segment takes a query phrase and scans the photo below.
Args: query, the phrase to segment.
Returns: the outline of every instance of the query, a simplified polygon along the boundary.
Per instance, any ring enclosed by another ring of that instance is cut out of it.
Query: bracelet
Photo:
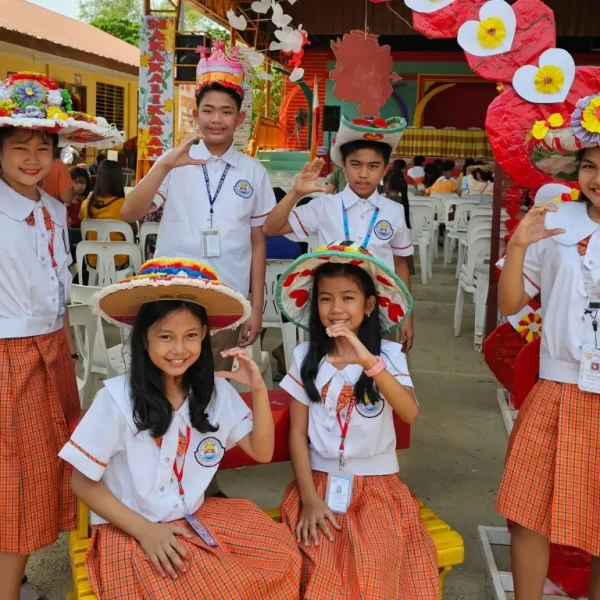
[[[374,366],[369,369],[364,371],[367,376],[372,378],[379,374],[387,368],[386,364],[380,356],[377,357],[377,362]]]

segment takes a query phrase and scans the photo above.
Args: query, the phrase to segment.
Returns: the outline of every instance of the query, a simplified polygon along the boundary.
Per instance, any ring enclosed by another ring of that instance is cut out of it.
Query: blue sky
[[[79,10],[79,5],[78,0],[26,0],[43,7],[73,18],[78,18]]]

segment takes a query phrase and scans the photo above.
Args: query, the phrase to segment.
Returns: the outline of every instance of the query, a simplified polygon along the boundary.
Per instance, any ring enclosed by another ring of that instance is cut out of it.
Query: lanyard
[[[342,471],[345,466],[344,460],[345,442],[353,410],[356,404],[356,398],[354,394],[348,406],[346,418],[344,424],[342,424],[339,411],[337,414],[338,423],[340,427],[341,433],[341,437],[339,449],[339,470]]]
[[[223,172],[219,182],[214,196],[211,195],[210,186],[210,182],[208,173],[206,165],[202,165],[203,170],[204,174],[207,193],[210,205],[210,226],[213,227],[213,218],[214,212],[213,207],[220,192],[227,175],[230,168],[230,164],[227,164]]]
[[[379,213],[379,208],[376,208],[374,212],[366,235],[362,244],[363,248],[367,248]],[[354,241],[356,240],[351,240],[350,236],[348,219],[347,210],[342,199],[343,224],[344,226],[345,241]]]
[[[184,491],[182,483],[183,474],[185,462],[187,451],[189,447],[191,435],[191,428],[188,426],[186,426],[186,441],[184,449],[183,456],[180,468],[178,470],[177,463],[177,458],[175,458],[173,466],[173,470],[178,484],[179,492],[185,512],[188,512],[185,502],[184,495]]]
[[[589,270],[584,263],[585,259],[585,255],[580,255],[580,264],[585,287],[589,300],[589,305],[584,314],[592,316],[592,325],[594,333],[596,349],[600,347],[598,343],[598,321],[597,319],[600,308],[600,282],[595,284]]]

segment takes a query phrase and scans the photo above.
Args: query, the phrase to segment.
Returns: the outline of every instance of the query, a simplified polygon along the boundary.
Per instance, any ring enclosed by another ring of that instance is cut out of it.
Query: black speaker
[[[176,34],[175,50],[175,81],[179,83],[195,83],[196,79],[196,67],[199,61],[200,57],[196,50],[198,46],[211,46],[211,39],[202,34]]]
[[[341,107],[334,105],[325,105],[323,112],[323,132],[337,132],[339,128],[340,124],[341,114]]]

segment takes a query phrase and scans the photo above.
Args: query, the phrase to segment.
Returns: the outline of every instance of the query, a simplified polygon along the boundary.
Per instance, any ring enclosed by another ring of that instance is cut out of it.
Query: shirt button
[[[55,297],[54,299],[53,297],[52,302],[55,303],[56,301]]]
[[[171,459],[169,457],[165,457],[164,461],[165,463],[169,463]]]
[[[53,281],[54,283],[55,279],[54,277],[53,277],[51,277],[51,281]]]
[[[170,480],[171,485],[173,483],[174,481],[174,480],[172,477]]]
[[[48,327],[51,328],[52,328],[53,324],[52,323],[48,323]]]
[[[160,492],[164,492],[165,489],[163,485],[160,489]]]
[[[45,264],[46,260],[45,257],[42,257],[41,259],[41,263],[44,264]]]
[[[176,504],[174,505],[174,509],[176,509],[180,506],[177,504]]]

